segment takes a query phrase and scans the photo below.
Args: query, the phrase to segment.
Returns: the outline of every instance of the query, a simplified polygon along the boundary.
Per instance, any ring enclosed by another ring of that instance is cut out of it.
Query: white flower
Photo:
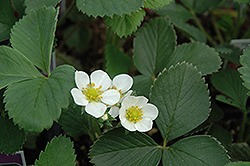
[[[148,103],[148,99],[142,96],[135,97],[133,96],[128,96],[128,97],[124,99],[121,105],[121,107],[119,111],[119,118],[123,127],[130,131],[135,131],[137,130],[141,132],[145,132],[150,130],[152,129],[153,121],[151,121],[156,119],[158,115],[158,110],[156,106],[152,104]]]
[[[97,118],[103,116],[107,108],[107,105],[113,105],[117,103],[120,99],[120,94],[117,90],[113,89],[107,89],[111,86],[112,82],[107,73],[101,70],[97,70],[93,72],[92,72],[89,79],[89,75],[84,72],[80,71],[76,71],[75,74],[75,80],[77,88],[72,88],[71,93],[73,97],[76,104],[82,106],[86,106],[85,111],[89,114]]]
[[[133,81],[132,77],[126,74],[120,74],[116,76],[115,76],[112,83],[112,88],[118,90],[121,95],[119,102],[115,105],[111,107],[109,112],[108,113],[114,118],[118,116],[119,114],[119,107],[123,100],[127,97],[132,93],[132,90],[128,91],[132,86],[133,85]]]

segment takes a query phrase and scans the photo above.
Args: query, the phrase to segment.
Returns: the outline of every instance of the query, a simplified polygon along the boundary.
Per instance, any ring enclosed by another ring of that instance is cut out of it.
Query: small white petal
[[[135,105],[139,107],[140,108],[141,108],[146,105],[146,104],[148,101],[148,99],[146,97],[142,96],[138,96],[137,99],[138,99],[136,104]]]
[[[119,112],[119,118],[121,122],[127,120],[126,117],[126,109],[128,108],[122,107],[121,107],[118,112]]]
[[[138,98],[133,96],[129,96],[127,97],[123,100],[121,105],[127,109],[131,107],[132,106],[137,106],[135,104],[137,103],[138,99]]]
[[[76,71],[75,74],[75,79],[76,85],[78,89],[82,89],[84,86],[86,89],[87,85],[88,83],[89,85],[89,78],[88,74],[84,73],[86,72],[80,71]]]
[[[143,117],[150,118],[148,119],[155,120],[157,118],[158,114],[158,110],[156,106],[152,104],[149,103],[147,104],[143,107],[142,108],[143,113]]]
[[[76,88],[73,88],[71,91],[72,97],[73,95],[74,102],[78,105],[82,106],[86,106],[88,103],[89,102],[86,98],[86,97],[82,92],[82,91]]]
[[[97,118],[98,118],[104,115],[105,112],[107,108],[105,104],[101,103],[91,102],[85,107],[85,111],[89,114]]]
[[[93,72],[92,72],[90,76],[91,82],[92,83],[96,84],[95,85],[95,88],[100,88],[98,87],[103,86],[99,89],[102,91],[106,90],[110,87],[112,82],[110,78],[107,73],[101,70],[97,70]]]
[[[111,108],[109,112],[108,113],[112,116],[110,117],[116,118],[119,114],[119,108],[115,106],[111,107]]]
[[[143,119],[136,123],[135,126],[136,130],[138,130],[140,132],[146,132],[152,129],[153,124],[152,120],[151,120],[148,118],[143,118]]]
[[[119,90],[121,90],[121,93],[125,93],[127,91],[131,88],[133,84],[133,80],[132,77],[126,74],[121,74],[116,76],[115,76],[113,80],[113,86],[114,86]]]
[[[135,124],[134,123],[127,120],[123,121],[121,121],[121,125],[125,128],[130,131],[136,131]]]
[[[113,89],[112,89],[105,91],[101,96],[104,98],[101,98],[101,101],[105,103],[105,104],[112,105],[116,104],[120,99],[120,93],[117,91]]]

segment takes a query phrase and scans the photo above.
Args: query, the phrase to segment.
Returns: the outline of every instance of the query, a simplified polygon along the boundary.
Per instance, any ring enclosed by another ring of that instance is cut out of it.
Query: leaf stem
[[[214,46],[216,45],[216,43],[208,33],[207,33],[202,25],[196,15],[194,11],[195,10],[190,9],[191,14],[195,17],[192,19],[196,22],[195,23],[198,27],[205,35],[209,42]]]
[[[62,17],[58,22],[58,26],[62,24],[62,23],[67,17],[73,9],[74,5],[75,7],[76,1],[77,0],[73,0],[73,1],[69,7],[66,11],[64,15]]]
[[[246,109],[242,109],[243,113],[243,118],[242,125],[240,133],[239,140],[240,142],[243,141],[243,137],[245,129],[247,119],[247,115],[248,113]]]
[[[222,45],[224,42],[224,40],[220,31],[216,23],[215,16],[213,15],[212,14],[211,18],[213,25],[214,28],[220,42]]]
[[[165,137],[163,144],[164,149],[165,148],[167,144],[167,137]]]

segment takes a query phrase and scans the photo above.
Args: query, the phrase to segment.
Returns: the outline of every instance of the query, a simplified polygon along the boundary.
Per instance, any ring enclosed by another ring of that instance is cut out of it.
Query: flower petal
[[[136,104],[135,105],[139,107],[140,108],[141,108],[146,105],[146,104],[148,101],[148,99],[146,97],[142,96],[138,96],[137,99],[138,99]]]
[[[88,103],[89,102],[86,98],[86,97],[82,92],[82,91],[76,88],[73,88],[71,91],[72,97],[73,95],[74,102],[78,105],[82,106],[86,106]]]
[[[119,90],[121,90],[121,93],[125,93],[127,91],[131,88],[133,84],[133,80],[132,77],[126,74],[121,74],[116,76],[115,76],[113,80],[113,86],[114,86]]]
[[[86,72],[80,71],[76,71],[75,74],[75,79],[76,85],[78,89],[82,90],[83,86],[84,87],[86,88],[89,83],[89,78],[88,74],[84,73]]]
[[[104,114],[107,108],[105,104],[101,103],[91,102],[85,107],[85,111],[89,114],[97,118],[102,117]]]
[[[102,94],[102,96],[101,101],[105,103],[105,104],[112,105],[116,104],[120,99],[120,94],[117,90],[111,89],[106,91]]]
[[[143,119],[136,123],[135,126],[136,130],[138,130],[140,132],[146,132],[152,129],[153,123],[151,119],[147,118],[143,118]]]
[[[119,114],[119,108],[115,106],[111,107],[111,108],[109,112],[108,113],[112,116],[110,117],[116,118]]]
[[[112,82],[110,78],[107,73],[101,70],[97,70],[93,72],[92,72],[90,76],[91,82],[92,83],[94,83],[96,88],[100,88],[98,87],[103,86],[99,89],[102,91],[106,90],[110,87]]]
[[[129,96],[127,97],[123,100],[121,105],[123,106],[121,107],[125,107],[127,109],[131,107],[132,106],[137,106],[135,104],[137,103],[138,99],[138,98],[133,96]]]
[[[123,121],[121,121],[121,125],[125,128],[130,131],[136,131],[135,124],[134,123],[127,120]]]
[[[151,120],[155,120],[157,118],[158,114],[158,110],[156,106],[152,104],[149,103],[147,104],[143,107],[142,108],[143,113],[143,117],[151,119]]]

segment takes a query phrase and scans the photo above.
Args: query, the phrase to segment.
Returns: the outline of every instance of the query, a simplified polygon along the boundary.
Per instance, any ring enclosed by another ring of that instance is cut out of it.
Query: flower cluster
[[[131,88],[133,84],[133,78],[126,74],[122,74],[115,76],[113,80],[111,80],[107,73],[101,70],[97,70],[91,73],[90,78],[85,72],[79,71],[75,71],[75,82],[77,87],[70,90],[76,104],[81,106],[85,106],[85,111],[96,118],[107,117],[106,111],[109,109],[108,114],[115,119],[118,115],[122,125],[122,126],[131,131],[137,131],[144,132],[148,131],[152,129],[153,122],[152,121],[156,119],[158,115],[158,111],[157,107],[152,104],[148,103],[148,99],[142,96],[134,97],[136,96],[131,96],[132,92]]]

